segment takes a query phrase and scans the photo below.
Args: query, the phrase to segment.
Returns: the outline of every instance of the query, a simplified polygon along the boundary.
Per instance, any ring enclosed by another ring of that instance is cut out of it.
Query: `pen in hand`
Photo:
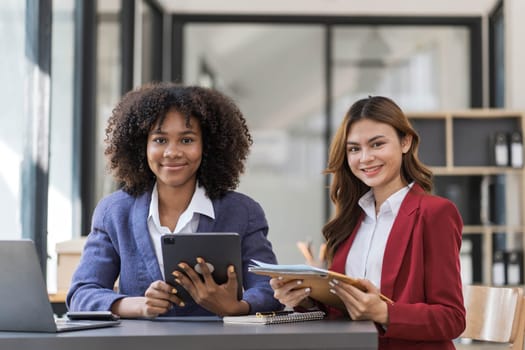
[[[305,241],[307,242],[301,241],[296,242],[298,248],[304,257],[308,265],[313,265],[315,261],[311,250],[311,241]]]

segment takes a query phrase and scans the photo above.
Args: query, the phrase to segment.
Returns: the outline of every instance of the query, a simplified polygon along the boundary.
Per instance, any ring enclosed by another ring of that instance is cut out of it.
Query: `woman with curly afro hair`
[[[267,237],[268,227],[264,212],[259,204],[247,196],[234,191],[238,184],[252,140],[243,115],[231,99],[212,89],[168,83],[156,83],[145,85],[126,94],[113,111],[106,129],[106,153],[109,168],[120,186],[119,190],[102,199],[94,211],[91,231],[87,239],[80,264],[74,274],[66,302],[70,311],[109,310],[122,317],[155,317],[161,315],[238,315],[278,309],[283,306],[273,298],[273,292],[266,277],[248,273],[248,266],[252,259],[275,264],[276,259]],[[231,265],[227,270],[228,281],[220,285],[215,283],[204,260],[198,259],[198,264],[204,276],[203,281],[191,266],[185,263],[179,265],[185,273],[173,272],[176,282],[192,296],[191,300],[183,300],[175,288],[164,282],[163,259],[161,251],[161,235],[180,232],[237,232],[241,237],[242,271],[235,271]],[[241,300],[237,298],[237,273],[242,273],[243,293]],[[118,277],[118,291],[113,290]]]

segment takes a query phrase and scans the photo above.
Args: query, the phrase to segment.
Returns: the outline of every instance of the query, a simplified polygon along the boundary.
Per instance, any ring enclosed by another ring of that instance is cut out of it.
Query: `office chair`
[[[523,289],[518,287],[496,287],[467,285],[463,287],[464,300],[466,311],[466,328],[461,336],[463,338],[469,338],[473,340],[492,342],[507,343],[510,345],[509,349],[519,350],[523,350],[525,331],[525,299]]]

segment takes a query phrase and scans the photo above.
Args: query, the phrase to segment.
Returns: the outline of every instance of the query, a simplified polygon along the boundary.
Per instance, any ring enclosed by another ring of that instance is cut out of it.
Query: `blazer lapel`
[[[147,220],[149,211],[149,207],[151,199],[151,191],[137,197],[130,214],[132,217],[132,233],[137,243],[137,247],[150,275],[153,280],[162,280],[162,276],[151,240],[147,224]]]
[[[401,206],[393,225],[385,248],[383,260],[381,280],[381,293],[388,297],[392,298],[396,279],[404,257],[417,217],[416,213],[420,202],[420,195],[424,193],[419,185],[415,184],[407,194]]]
[[[214,222],[215,221],[211,218],[205,215],[200,215],[199,220],[199,224],[197,230],[197,232],[213,232]]]
[[[199,224],[197,228],[197,232],[215,232],[216,228],[216,220],[219,216],[218,213],[221,209],[221,205],[219,200],[212,200],[212,203],[215,216],[215,220],[210,217],[206,215],[200,215],[199,220]]]

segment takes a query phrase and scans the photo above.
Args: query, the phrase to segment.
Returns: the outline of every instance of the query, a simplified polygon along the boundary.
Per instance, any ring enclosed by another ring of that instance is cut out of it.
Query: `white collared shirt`
[[[345,272],[349,276],[356,278],[365,278],[371,281],[376,287],[380,288],[381,284],[381,276],[383,261],[385,247],[390,234],[391,229],[396,218],[403,200],[414,183],[413,182],[393,194],[382,204],[377,215],[375,209],[375,198],[372,190],[363,195],[360,199],[358,203],[364,211],[365,216],[359,228],[346,260]]]
[[[158,194],[157,183],[155,183],[152,193],[147,223],[151,239],[153,243],[156,255],[162,275],[164,275],[163,261],[161,245],[161,236],[164,234],[189,233],[193,233],[197,231],[199,223],[200,215],[205,215],[213,219],[215,218],[213,203],[207,196],[204,189],[197,183],[195,191],[187,208],[180,216],[174,231],[172,232],[167,226],[161,226],[158,205]]]

